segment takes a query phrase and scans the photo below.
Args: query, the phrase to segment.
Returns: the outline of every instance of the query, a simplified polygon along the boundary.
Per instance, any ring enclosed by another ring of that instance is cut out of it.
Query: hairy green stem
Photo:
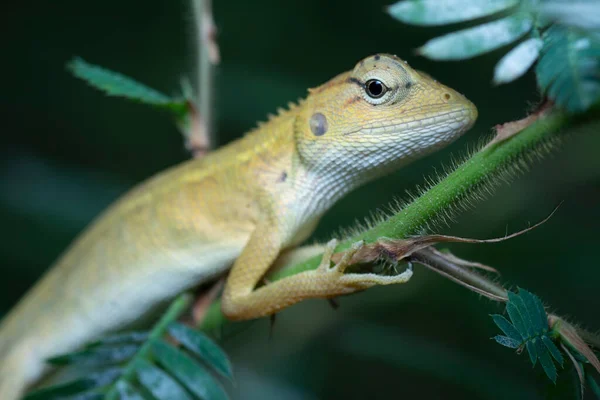
[[[105,400],[116,400],[120,397],[116,386],[119,381],[131,381],[134,377],[137,361],[146,357],[154,341],[163,337],[166,333],[168,326],[182,315],[188,308],[191,304],[193,299],[192,295],[188,293],[184,293],[176,298],[171,304],[167,310],[160,319],[154,326],[151,331],[148,338],[135,355],[128,363],[119,379],[115,382],[105,396]]]
[[[344,251],[358,240],[363,240],[368,244],[382,237],[401,239],[418,233],[421,229],[442,216],[449,210],[458,205],[479,188],[494,180],[502,172],[518,169],[518,165],[527,164],[532,156],[536,154],[553,139],[562,135],[566,127],[570,130],[598,117],[598,107],[576,117],[556,111],[542,118],[508,139],[483,149],[473,155],[438,183],[427,190],[403,209],[383,222],[363,232],[345,240],[337,246],[336,252]],[[318,255],[305,261],[283,269],[269,276],[271,282],[305,271],[317,268],[323,255]],[[214,330],[226,322],[220,311],[220,302],[214,302],[200,327],[205,330]],[[494,288],[498,293],[504,289]]]

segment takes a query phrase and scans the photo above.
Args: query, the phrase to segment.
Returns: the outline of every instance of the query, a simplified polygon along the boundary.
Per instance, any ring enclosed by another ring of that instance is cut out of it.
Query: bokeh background
[[[134,184],[167,167],[188,158],[179,133],[166,115],[138,104],[108,98],[67,74],[64,65],[73,55],[126,74],[167,93],[177,93],[181,76],[194,76],[195,46],[190,5],[185,1],[38,1],[4,2],[0,8],[2,53],[0,95],[0,315],[6,312],[94,216]],[[373,289],[341,300],[336,312],[324,301],[307,301],[280,314],[271,337],[267,320],[225,335],[221,342],[233,360],[238,383],[228,391],[237,399],[405,398],[532,399],[547,397],[550,384],[528,360],[489,340],[498,332],[488,314],[502,312],[502,308],[420,267],[408,285]],[[491,132],[493,125],[522,117],[539,98],[533,73],[507,86],[491,86],[492,69],[505,49],[469,61],[437,63],[415,56],[414,48],[449,29],[429,29],[404,26],[383,12],[388,1],[345,0],[337,1],[216,0],[214,6],[222,62],[216,73],[215,125],[220,146],[238,137],[271,112],[342,71],[352,68],[359,59],[376,52],[394,53],[460,91],[478,105],[481,118],[473,129],[451,147],[359,190],[341,201],[323,220],[313,238],[323,240],[405,194],[429,176],[465,154]],[[538,294],[553,310],[592,330],[600,329],[598,287],[600,280],[598,260],[600,178],[599,137],[591,133],[577,135],[552,156],[534,165],[530,171],[456,219],[452,226],[440,226],[437,232],[482,238],[497,237],[544,218],[560,201],[563,205],[549,222],[529,234],[498,245],[453,245],[455,254],[489,264],[502,271],[502,279]],[[572,379],[572,370],[561,374],[566,381]]]

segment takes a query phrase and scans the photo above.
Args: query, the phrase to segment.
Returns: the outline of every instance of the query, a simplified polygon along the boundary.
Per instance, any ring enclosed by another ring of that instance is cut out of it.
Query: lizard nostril
[[[444,93],[443,97],[445,101],[449,101],[451,98],[452,97],[451,94],[447,93]]]

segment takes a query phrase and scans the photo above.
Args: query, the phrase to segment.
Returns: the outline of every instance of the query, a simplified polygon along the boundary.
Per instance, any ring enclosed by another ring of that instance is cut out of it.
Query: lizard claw
[[[351,265],[351,261],[353,257],[364,245],[364,241],[358,241],[352,244],[352,245],[349,249],[345,251],[340,261],[331,268],[331,260],[338,242],[336,239],[332,239],[326,245],[321,263],[318,268],[319,271],[337,274],[343,274],[347,267]]]

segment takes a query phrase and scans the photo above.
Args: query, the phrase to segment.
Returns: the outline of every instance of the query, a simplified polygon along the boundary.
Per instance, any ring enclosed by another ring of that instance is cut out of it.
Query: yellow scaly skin
[[[223,312],[231,319],[251,319],[271,314],[306,298],[327,297],[350,293],[375,285],[405,282],[410,276],[382,277],[372,274],[344,274],[343,264],[330,268],[327,256],[319,269],[302,273],[256,288],[257,284],[284,249],[294,247],[310,235],[322,215],[340,198],[358,186],[450,143],[471,127],[478,115],[475,106],[460,94],[411,68],[396,56],[380,54],[361,60],[353,70],[339,75],[320,87],[310,90],[307,98],[240,139],[201,159],[188,161],[165,171],[134,188],[95,220],[73,243],[38,283],[34,286],[0,325],[0,400],[18,399],[26,386],[39,378],[44,370],[44,359],[72,350],[85,343],[134,322],[180,292],[216,277],[231,268],[223,296]]]

